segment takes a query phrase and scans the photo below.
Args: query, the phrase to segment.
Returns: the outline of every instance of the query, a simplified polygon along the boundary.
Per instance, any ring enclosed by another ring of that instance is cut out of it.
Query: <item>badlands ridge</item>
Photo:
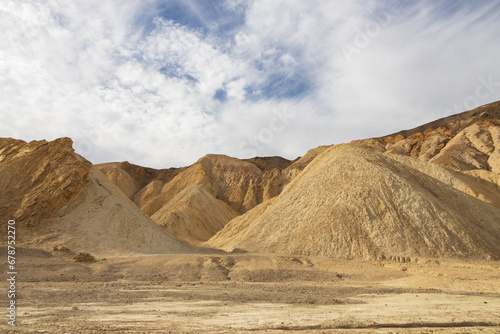
[[[346,144],[315,148],[293,161],[277,157],[238,159],[220,155],[207,155],[188,167],[157,170],[122,162],[94,165],[74,152],[71,139],[26,142],[9,138],[0,138],[0,213],[3,230],[9,218],[18,223],[20,245],[49,250],[63,246],[75,252],[88,252],[98,256],[128,254],[167,253],[198,253],[210,248],[228,252],[259,252],[295,254],[350,259],[402,259],[406,261],[416,258],[500,259],[500,101],[388,136],[356,141]]]

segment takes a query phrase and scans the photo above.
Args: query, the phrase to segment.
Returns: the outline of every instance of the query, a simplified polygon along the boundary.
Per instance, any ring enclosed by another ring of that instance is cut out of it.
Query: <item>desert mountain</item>
[[[217,198],[229,204],[240,213],[244,213],[258,204],[279,194],[285,186],[319,154],[331,146],[323,146],[311,150],[301,158],[291,161],[278,157],[259,157],[243,160],[220,155],[207,155],[191,166],[159,170],[133,165],[127,162],[101,164],[96,166],[148,215],[152,215],[181,191],[194,184],[203,188]],[[353,141],[351,144],[380,152],[410,156],[417,159],[431,162],[482,178],[495,184],[500,184],[500,102],[495,102],[478,108],[422,125],[414,129],[402,131],[384,137]]]
[[[231,250],[236,248],[251,251],[279,252],[348,258],[413,257],[459,257],[500,258],[500,157],[500,101],[385,137],[356,141],[347,145],[321,146],[293,161],[277,157],[242,159],[210,154],[188,167],[157,170],[127,163],[108,163],[95,166],[73,152],[71,139],[63,138],[52,142],[40,141],[26,142],[7,138],[0,139],[0,214],[4,225],[9,218],[18,221],[20,241],[26,245],[47,248],[64,245],[75,251],[91,251],[98,254],[129,252],[155,253],[190,252],[196,249],[176,239]]]
[[[289,182],[304,169],[306,165],[327,147],[320,147],[310,151],[302,158],[292,161],[279,157],[259,157],[243,160],[222,155],[210,154],[201,158],[193,165],[178,169],[158,170],[132,165],[127,162],[102,164],[96,166],[150,217],[169,232],[181,239],[191,242],[205,241],[212,236],[237,214],[244,213],[259,204],[278,195]],[[198,226],[200,231],[189,230],[186,226]],[[209,213],[210,206],[214,210]]]
[[[140,172],[143,167],[132,165],[126,162],[120,163],[112,163],[97,165],[99,169],[146,213],[151,216],[163,206],[181,192],[191,186],[196,185],[204,189],[214,197],[223,201],[240,213],[245,212],[264,200],[277,195],[288,180],[290,172],[282,173],[292,164],[288,160],[278,157],[257,158],[242,160],[221,155],[210,154],[200,159],[193,165],[179,169],[157,170],[146,168]],[[137,178],[137,174],[148,174],[148,178]]]
[[[250,251],[263,251],[321,255],[348,258],[370,258],[398,256],[463,257],[485,257],[500,258],[500,190],[499,186],[500,174],[499,158],[500,150],[500,101],[435,121],[411,130],[402,131],[385,137],[356,141],[348,145],[330,148],[316,157],[304,171],[291,182],[279,196],[234,219],[207,244],[227,250],[238,248]],[[355,146],[371,150],[356,149]]]
[[[464,186],[475,182],[471,177],[454,172],[446,168],[408,157],[386,155],[350,145],[339,145],[330,148],[315,158],[285,189],[281,194],[233,220],[206,244],[215,247],[220,247],[227,251],[238,249],[254,252],[272,252],[315,255],[346,258],[378,258],[394,256],[415,257],[463,257],[500,258],[500,209],[475,198],[456,188],[455,183]],[[486,189],[491,201],[498,201],[498,194]],[[481,188],[482,180],[477,180],[476,187]]]
[[[351,142],[352,144],[372,149],[377,151],[409,156],[421,160],[428,161],[466,173],[500,185],[500,101],[473,109],[472,110],[448,117],[423,125],[411,130],[402,131],[388,136]]]
[[[280,194],[286,186],[312,161],[330,146],[323,146],[309,151],[304,157],[291,161],[277,157],[255,158],[243,160],[220,155],[207,155],[189,167],[158,170],[132,165],[127,162],[102,164],[97,167],[149,216],[168,231],[179,238],[193,242],[203,241],[221,228],[235,212],[243,214]],[[448,184],[457,190],[500,208],[499,190],[500,178],[500,101],[432,122],[413,129],[399,132],[385,137],[354,141],[350,144],[391,155],[392,159]],[[234,210],[231,214],[217,202],[207,205],[214,200],[224,202]],[[197,232],[191,231],[187,226],[198,226]],[[415,159],[432,163],[420,165]],[[436,164],[449,168],[436,170]],[[206,207],[214,207],[214,212],[207,212]],[[460,176],[450,170],[460,171]]]
[[[2,219],[1,224],[5,224],[5,218],[16,220],[20,228],[37,226],[43,220],[48,217],[52,217],[56,212],[74,199],[83,189],[88,181],[92,164],[74,154],[71,140],[67,138],[58,139],[52,142],[40,141],[26,142],[9,138],[0,138],[0,212]]]
[[[123,193],[89,162],[74,153],[71,139],[63,138],[51,142],[39,141],[25,142],[8,138],[0,138],[0,215],[3,229],[10,218],[16,221],[17,240],[21,245],[39,247],[47,249],[62,245],[76,252],[91,252],[95,254],[103,254],[129,252],[154,253],[164,253],[193,251],[191,247],[172,237],[140,211]]]
[[[140,207],[149,201],[159,193],[164,184],[168,183],[170,180],[186,168],[155,169],[146,167],[138,166],[125,161],[120,163],[116,162],[106,163],[95,165],[101,172],[106,175],[109,180],[120,188],[126,196]]]
[[[204,189],[196,185],[192,185],[178,194],[151,217],[156,222],[164,227],[170,234],[174,235],[183,240],[186,240],[192,243],[200,243],[209,239],[226,225],[231,220],[239,214],[224,202],[215,198]]]

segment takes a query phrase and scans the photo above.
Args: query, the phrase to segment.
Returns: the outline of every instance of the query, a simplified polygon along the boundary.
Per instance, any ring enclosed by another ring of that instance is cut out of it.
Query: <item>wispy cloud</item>
[[[93,0],[78,2],[15,0],[0,3],[0,134],[27,140],[68,136],[74,138],[77,151],[95,162],[123,160],[158,167],[188,165],[206,153],[221,153],[242,157],[250,155],[283,155],[293,158],[316,146],[383,134],[414,126],[457,111],[465,105],[481,104],[500,99],[500,73],[495,64],[500,55],[500,5],[490,1],[373,1],[223,0],[211,2],[199,1],[140,1],[126,0],[107,2]],[[484,79],[494,81],[489,95],[464,101]],[[352,52],[346,55],[346,45]]]

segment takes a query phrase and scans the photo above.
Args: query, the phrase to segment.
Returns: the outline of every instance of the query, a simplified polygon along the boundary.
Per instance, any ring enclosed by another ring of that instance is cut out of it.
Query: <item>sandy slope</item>
[[[296,177],[278,197],[264,203],[242,216],[236,218],[206,244],[230,251],[235,248],[251,251],[280,252],[350,258],[375,258],[395,256],[412,257],[443,257],[500,258],[500,209],[475,198],[455,188],[454,184],[462,185],[470,180],[463,181],[458,173],[452,175],[443,167],[433,166],[433,173],[426,173],[425,168],[413,168],[410,163],[402,163],[388,156],[349,145],[339,145],[329,149],[312,161],[300,175]],[[495,202],[498,198],[494,193],[491,196]]]
[[[0,141],[0,204],[1,224],[5,225],[10,218],[16,220],[17,244],[38,247],[50,250],[55,246],[65,246],[75,252],[89,252],[95,255],[109,254],[190,252],[195,248],[181,242],[167,233],[144,214],[123,193],[89,162],[74,153],[71,140],[65,137],[51,142],[42,141],[24,142],[3,137]]]
[[[67,206],[62,209],[41,228],[33,230],[34,238],[27,243],[31,246],[41,246],[48,250],[54,246],[63,245],[75,252],[88,252],[94,255],[104,256],[134,253],[177,253],[194,251],[193,247],[181,242],[167,233],[142,212],[113,184],[100,172],[92,168],[90,174],[89,181],[81,194]]]
[[[185,189],[171,200],[151,217],[155,222],[164,227],[166,231],[180,239],[193,243],[200,243],[209,239],[226,225],[227,223],[239,214],[226,203],[213,197],[210,193],[198,186],[193,185]]]

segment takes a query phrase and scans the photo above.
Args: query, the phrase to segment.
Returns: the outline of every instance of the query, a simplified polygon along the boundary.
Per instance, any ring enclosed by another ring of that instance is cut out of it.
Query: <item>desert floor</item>
[[[59,252],[53,254],[39,250],[19,249],[16,286],[17,322],[15,329],[7,324],[6,316],[1,316],[0,333],[228,333],[278,333],[282,332],[317,333],[499,333],[500,329],[500,263],[495,261],[469,262],[417,259],[405,263],[390,261],[353,261],[314,257],[267,254],[215,254],[123,256],[99,258],[97,262],[85,264],[69,261],[74,254]],[[3,279],[1,284],[4,315],[8,286]]]

